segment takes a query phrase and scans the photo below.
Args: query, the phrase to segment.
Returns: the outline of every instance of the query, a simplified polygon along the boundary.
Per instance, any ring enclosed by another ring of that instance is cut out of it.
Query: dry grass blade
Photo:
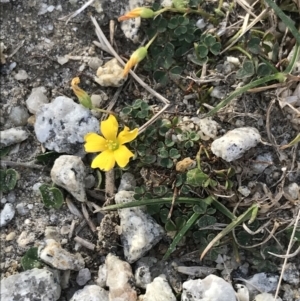
[[[300,209],[298,209],[298,213],[296,219],[291,236],[289,244],[287,250],[282,268],[280,277],[278,283],[278,284],[275,295],[274,300],[276,300],[279,293],[280,287],[282,280],[283,276],[286,266],[288,259],[287,255],[288,256],[290,255],[290,251],[292,247],[294,238],[295,237],[296,229],[298,225],[300,218]]]
[[[157,120],[158,117],[168,108],[170,103],[169,100],[164,97],[158,93],[149,86],[136,74],[131,70],[129,72],[138,83],[151,94],[165,104],[165,106],[146,123],[141,127],[139,129],[139,134],[143,132],[147,127]],[[95,27],[95,30],[100,42],[101,46],[102,49],[106,48],[108,52],[114,56],[119,62],[124,67],[125,63],[113,48],[105,36],[99,25],[94,17],[91,16],[91,19]]]

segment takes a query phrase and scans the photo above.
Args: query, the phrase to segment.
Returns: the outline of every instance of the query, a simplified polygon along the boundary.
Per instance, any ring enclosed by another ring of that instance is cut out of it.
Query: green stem
[[[180,13],[185,14],[189,13],[196,14],[200,15],[205,18],[208,19],[213,22],[216,22],[216,20],[213,15],[210,14],[199,8],[197,10],[188,8],[180,8],[166,7],[164,8],[159,10],[155,12],[154,13],[154,17],[155,17],[167,11]]]
[[[254,81],[238,89],[233,92],[226,98],[222,101],[213,109],[206,114],[203,118],[209,117],[213,115],[219,111],[219,110],[225,106],[232,100],[238,96],[249,90],[266,83],[270,81],[277,80],[280,82],[284,82],[285,81],[287,77],[285,73],[280,72],[278,73],[267,76],[264,77]]]
[[[153,42],[156,38],[158,35],[158,33],[156,33],[146,45],[145,47],[148,51],[148,49]]]
[[[229,49],[227,50],[230,51],[237,50],[241,52],[245,55],[251,60],[252,60],[252,56],[245,50],[239,46],[234,46]]]
[[[162,260],[167,260],[171,254],[174,250],[177,245],[181,240],[187,232],[197,220],[200,216],[202,214],[196,213],[194,213],[187,222],[181,229],[174,238],[167,251],[164,256]]]

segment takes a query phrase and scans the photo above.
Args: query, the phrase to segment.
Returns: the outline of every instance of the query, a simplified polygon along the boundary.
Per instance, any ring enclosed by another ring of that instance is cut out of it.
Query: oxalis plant
[[[163,259],[168,259],[182,238],[187,236],[204,246],[200,251],[202,260],[206,254],[215,259],[217,246],[221,246],[224,238],[232,234],[237,227],[246,221],[249,228],[254,231],[259,228],[256,218],[260,207],[256,204],[249,207],[245,212],[238,216],[225,207],[218,199],[218,194],[230,194],[233,190],[234,169],[230,168],[218,169],[213,164],[209,148],[194,130],[183,131],[180,126],[180,120],[177,115],[169,120],[159,119],[143,131],[138,130],[154,116],[151,106],[141,100],[136,100],[133,104],[125,107],[119,116],[98,108],[101,113],[108,113],[109,117],[100,124],[102,136],[95,133],[89,133],[84,137],[86,153],[99,153],[91,163],[90,167],[107,172],[114,171],[118,177],[124,169],[138,172],[143,169],[155,173],[153,177],[160,178],[157,183],[150,182],[135,189],[135,202],[102,207],[95,211],[107,211],[146,205],[149,213],[165,226],[166,231],[176,233]],[[192,14],[199,15],[214,25],[223,15],[221,9],[222,3],[209,14],[199,7],[199,1],[174,1],[172,7],[161,8],[155,5],[151,8],[145,7],[137,8],[120,17],[119,21],[137,17],[150,19],[150,26],[145,32],[149,38],[149,42],[135,51],[125,65],[123,73],[124,78],[134,66],[144,61],[143,69],[152,72],[155,80],[164,85],[170,80],[178,79],[183,67],[177,61],[189,52],[192,53],[189,60],[197,66],[206,64],[221,52],[223,46],[217,35],[199,30],[195,25],[195,21],[187,16]],[[248,41],[246,49],[238,45],[228,49],[243,52],[247,58],[236,76],[241,79],[257,76],[259,78],[236,90],[205,115],[207,117],[214,115],[232,100],[243,93],[272,81],[282,82],[300,79],[290,75],[299,56],[300,46],[300,36],[292,21],[270,0],[265,0],[268,4],[289,28],[296,40],[292,58],[283,72],[278,72],[263,55],[262,48],[267,46],[262,44],[254,33]],[[49,207],[59,208],[62,203],[62,194],[56,187],[42,186],[41,193]],[[81,82],[75,77],[72,82],[72,88],[80,103],[88,109],[93,109],[89,95],[77,85]],[[15,187],[16,175],[9,170],[1,173],[1,179],[6,182],[7,191]],[[220,219],[231,222],[218,234],[211,230],[217,222],[217,215]],[[23,261],[25,267],[28,259],[37,257],[33,251]],[[188,162],[187,167],[180,169],[175,162]],[[290,143],[287,147],[299,142],[299,135]],[[233,249],[237,250],[237,239],[232,239]],[[180,135],[181,140],[171,139],[174,135]],[[190,154],[196,154],[196,161],[189,158]],[[127,125],[119,132],[119,123]],[[253,60],[256,54],[260,61]],[[98,188],[102,184],[99,179]]]

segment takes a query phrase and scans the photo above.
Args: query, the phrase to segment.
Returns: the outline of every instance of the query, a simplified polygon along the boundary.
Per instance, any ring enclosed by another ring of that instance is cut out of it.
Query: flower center
[[[106,146],[108,150],[114,151],[118,149],[119,147],[119,146],[118,142],[111,140],[107,140]]]

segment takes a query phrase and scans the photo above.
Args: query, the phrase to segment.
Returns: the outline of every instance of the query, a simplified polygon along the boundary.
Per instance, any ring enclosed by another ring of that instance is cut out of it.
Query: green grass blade
[[[202,214],[194,213],[187,222],[181,229],[174,238],[171,244],[168,249],[163,258],[163,260],[167,260],[171,254],[175,249],[177,245],[181,240],[187,232],[197,220],[200,216]]]
[[[204,250],[201,255],[200,259],[201,261],[206,254],[217,241],[221,239],[229,233],[236,227],[243,222],[251,217],[252,213],[252,211],[257,209],[257,205],[252,205],[248,210],[238,217],[233,221],[223,230],[210,242]]]
[[[300,45],[300,34],[298,30],[296,28],[292,20],[276,5],[276,3],[271,0],[265,0],[270,7],[274,10],[276,14],[283,22],[289,29],[295,38],[298,44]]]

